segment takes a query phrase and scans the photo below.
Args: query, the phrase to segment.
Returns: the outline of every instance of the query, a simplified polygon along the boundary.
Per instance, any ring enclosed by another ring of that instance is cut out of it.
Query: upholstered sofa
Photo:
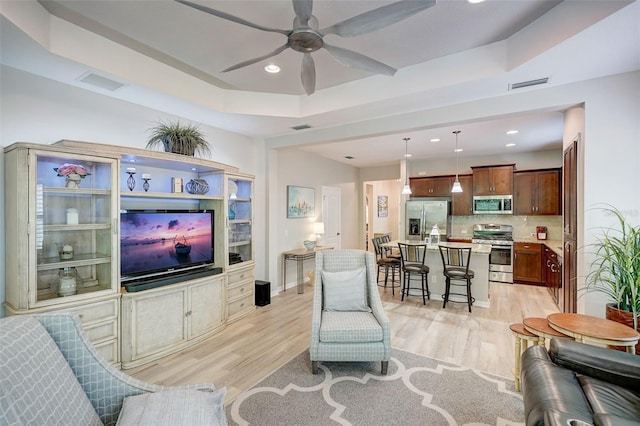
[[[543,346],[535,346],[528,349],[522,355],[521,379],[527,426],[584,425],[619,426],[640,425],[640,356],[605,348],[585,344],[566,339],[551,339],[549,351]]]
[[[121,425],[145,424],[162,425],[227,425],[224,409],[225,389],[217,389],[210,384],[169,387],[145,383],[123,373],[106,362],[95,350],[83,332],[78,317],[73,315],[56,313],[31,316],[16,316],[0,319],[0,425],[112,425],[117,423]]]

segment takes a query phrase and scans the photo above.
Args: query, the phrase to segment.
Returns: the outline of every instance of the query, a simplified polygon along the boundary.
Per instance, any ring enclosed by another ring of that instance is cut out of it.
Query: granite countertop
[[[562,257],[563,255],[563,244],[562,240],[549,239],[547,240],[539,240],[534,237],[516,237],[513,242],[520,243],[536,243],[543,244],[547,246],[552,250],[559,256]]]

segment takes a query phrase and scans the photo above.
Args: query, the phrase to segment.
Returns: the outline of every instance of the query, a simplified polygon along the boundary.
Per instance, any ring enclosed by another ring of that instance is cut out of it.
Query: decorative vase
[[[230,205],[229,208],[228,214],[229,220],[234,220],[236,216],[235,212]]]
[[[616,307],[614,303],[609,303],[606,305],[605,318],[628,326],[632,328],[634,327],[633,320],[633,312],[621,310]],[[609,346],[609,348],[624,351],[627,349],[625,347],[613,346]],[[635,351],[636,354],[640,355],[640,341],[636,344]]]
[[[66,176],[66,188],[75,189],[79,188],[79,184],[82,178],[79,174],[75,173],[71,173],[67,175]]]
[[[58,293],[59,296],[66,296],[75,294],[77,290],[77,271],[73,268],[69,267],[65,267],[59,272]]]

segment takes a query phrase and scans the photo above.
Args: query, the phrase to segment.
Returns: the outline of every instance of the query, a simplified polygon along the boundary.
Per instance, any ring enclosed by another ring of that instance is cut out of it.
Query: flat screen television
[[[122,283],[150,278],[167,276],[192,269],[200,270],[214,263],[214,211],[210,210],[189,211],[185,210],[128,210],[121,212],[120,220],[121,279]]]

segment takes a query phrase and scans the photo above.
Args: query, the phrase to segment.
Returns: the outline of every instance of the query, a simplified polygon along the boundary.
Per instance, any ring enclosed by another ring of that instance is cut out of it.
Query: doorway
[[[341,192],[340,188],[322,186],[322,221],[324,222],[325,230],[322,243],[323,246],[329,246],[337,249],[341,249]]]

